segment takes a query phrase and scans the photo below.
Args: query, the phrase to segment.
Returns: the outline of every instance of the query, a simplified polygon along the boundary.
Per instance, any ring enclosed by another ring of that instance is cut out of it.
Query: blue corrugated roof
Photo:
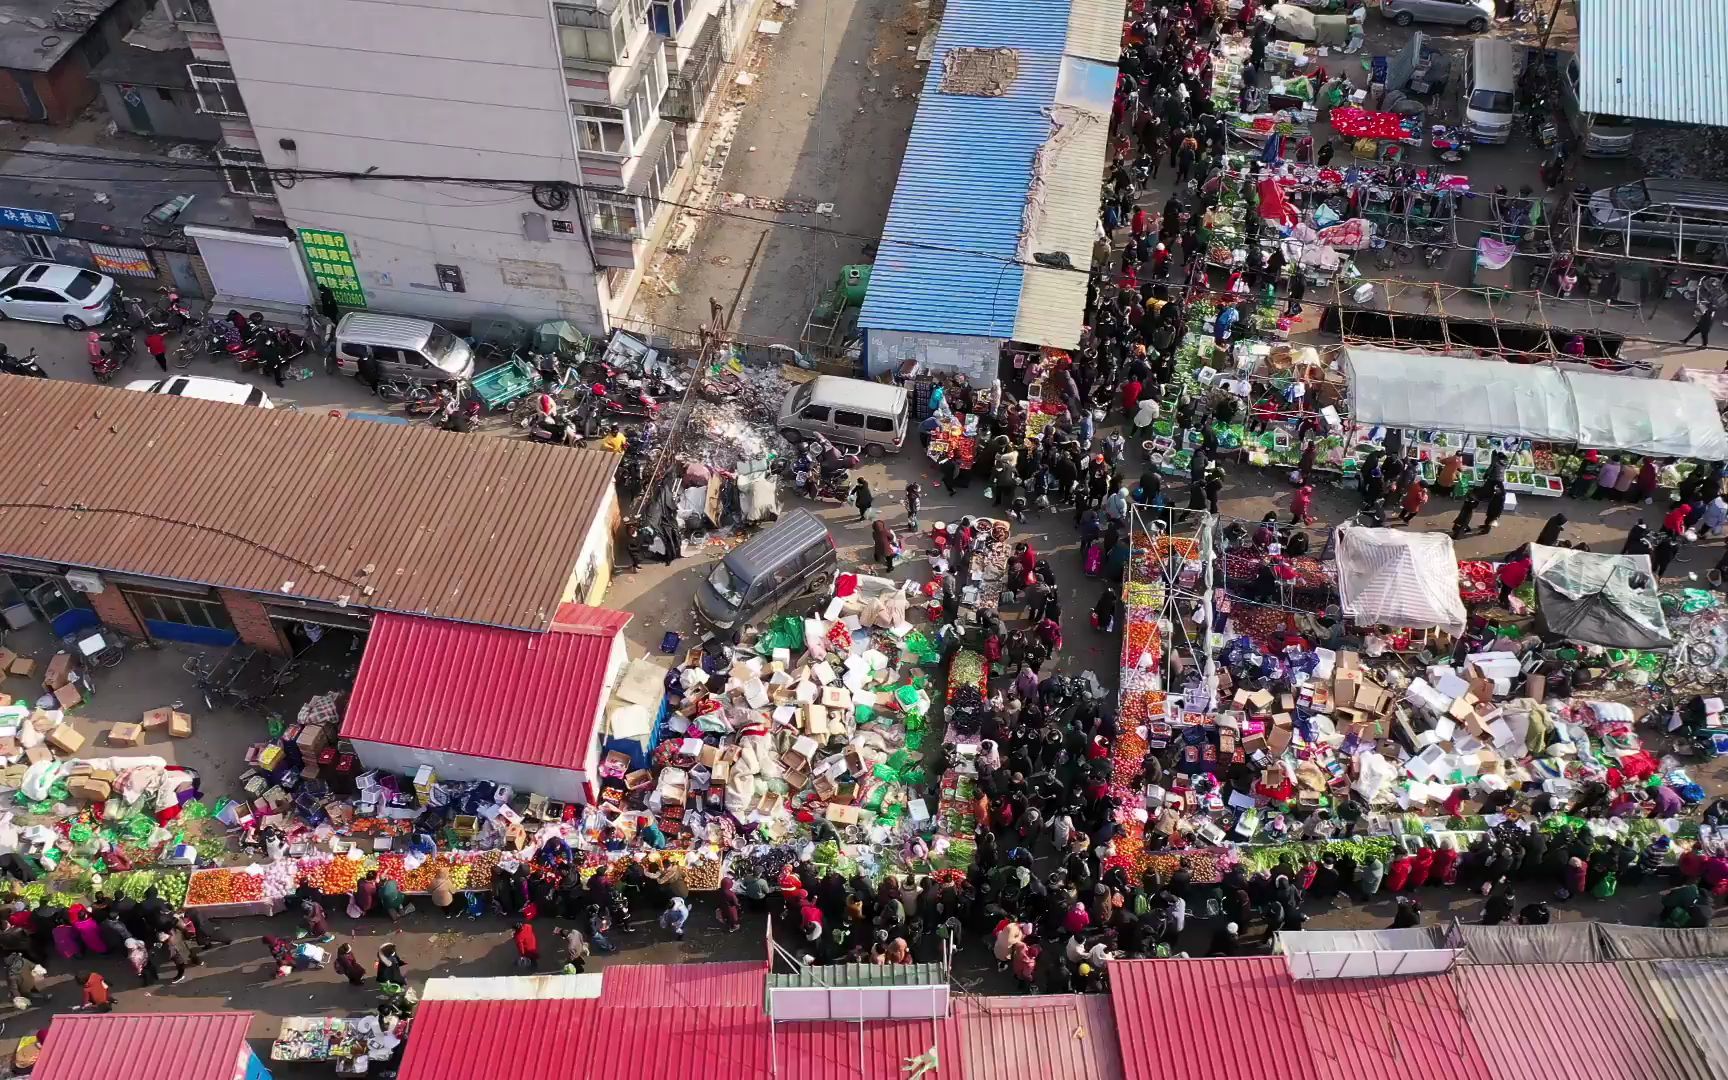
[[[1045,109],[1053,103],[1067,32],[1069,0],[949,0],[940,28],[858,324],[861,328],[1011,338],[1024,277],[1017,256],[1034,155],[1051,131]],[[1019,73],[1003,97],[951,95],[940,90],[946,57],[955,48],[1005,48],[1018,51]]]

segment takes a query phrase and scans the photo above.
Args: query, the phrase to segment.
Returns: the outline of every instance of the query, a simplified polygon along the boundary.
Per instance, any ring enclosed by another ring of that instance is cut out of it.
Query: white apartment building
[[[231,190],[252,200],[256,216],[283,220],[291,237],[190,227],[218,293],[218,305],[299,307],[314,300],[319,283],[330,284],[342,302],[376,311],[458,320],[502,312],[528,321],[563,317],[594,333],[628,308],[651,254],[692,174],[693,145],[720,69],[758,0],[297,0],[166,0],[195,54],[189,69],[203,109],[219,117],[224,134],[218,152]],[[370,179],[346,174],[472,178],[506,183],[441,183],[428,179]]]

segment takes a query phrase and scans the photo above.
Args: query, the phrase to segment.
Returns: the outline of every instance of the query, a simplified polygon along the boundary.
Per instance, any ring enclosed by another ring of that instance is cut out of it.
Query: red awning
[[[341,729],[344,738],[572,770],[583,769],[592,742],[615,638],[632,617],[628,613],[565,603],[547,633],[537,633],[387,613],[376,615]]]
[[[246,1038],[254,1014],[250,1012],[190,1013],[55,1015],[32,1076],[36,1080],[234,1080],[243,1054],[249,1052]]]

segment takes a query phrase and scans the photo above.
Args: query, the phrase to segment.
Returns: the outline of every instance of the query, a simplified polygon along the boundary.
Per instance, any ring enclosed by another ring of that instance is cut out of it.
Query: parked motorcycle
[[[109,348],[100,333],[92,332],[87,335],[87,348],[92,375],[100,383],[108,383],[124,364],[124,358]]]
[[[208,356],[213,362],[231,356],[243,368],[257,359],[257,351],[243,342],[239,331],[229,319],[211,317],[185,336],[173,354],[174,365],[178,368],[187,368],[198,355]]]
[[[92,332],[89,336],[97,340],[103,353],[112,357],[117,357],[124,361],[129,361],[135,353],[135,339],[133,331],[126,327],[120,327],[105,333]]]
[[[463,388],[459,382],[445,382],[437,385],[429,394],[408,396],[403,399],[403,411],[409,415],[429,418],[435,423],[441,423],[455,413],[463,401]]]
[[[4,344],[0,342],[0,373],[36,378],[48,378],[47,373],[36,360],[37,352],[33,347],[23,358],[11,355]]]
[[[527,437],[533,441],[570,446],[581,446],[587,441],[578,417],[568,408],[558,408],[549,414],[537,411],[525,421]]]
[[[157,292],[161,294],[164,298],[159,315],[167,330],[171,332],[180,330],[190,323],[194,322],[195,318],[188,305],[186,305],[178,291],[165,287],[158,287]]]

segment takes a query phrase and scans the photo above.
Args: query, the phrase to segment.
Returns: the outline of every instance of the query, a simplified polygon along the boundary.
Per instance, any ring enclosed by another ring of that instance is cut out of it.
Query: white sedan
[[[74,330],[82,330],[105,321],[109,316],[116,290],[113,279],[91,270],[60,264],[38,262],[0,269],[0,320],[9,319],[38,322],[59,322]]]
[[[139,380],[128,383],[124,389],[157,394],[246,405],[266,409],[274,409],[274,404],[262,390],[248,383],[232,380],[198,376],[178,376],[159,380]]]

